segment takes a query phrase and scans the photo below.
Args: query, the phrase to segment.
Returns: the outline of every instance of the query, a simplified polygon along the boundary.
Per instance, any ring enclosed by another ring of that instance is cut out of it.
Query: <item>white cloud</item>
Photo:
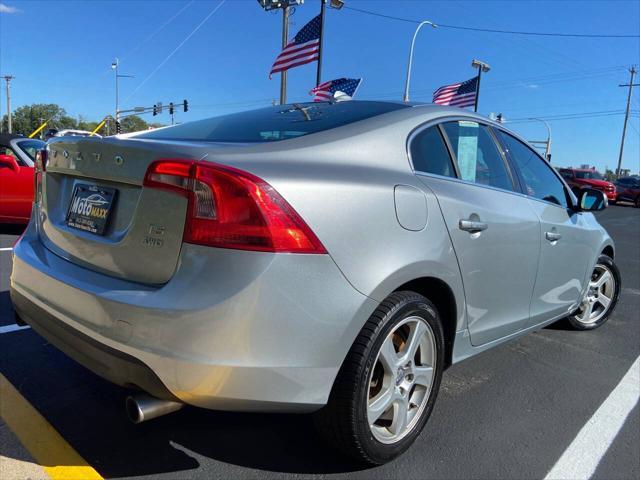
[[[3,14],[11,14],[21,12],[18,8],[7,5],[3,3],[0,3],[0,13]]]

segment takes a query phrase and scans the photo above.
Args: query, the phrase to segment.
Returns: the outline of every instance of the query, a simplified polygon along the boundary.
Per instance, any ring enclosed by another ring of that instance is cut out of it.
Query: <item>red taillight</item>
[[[231,167],[205,162],[169,159],[156,161],[149,166],[143,183],[145,187],[165,189],[187,197],[189,201],[187,217],[183,238],[185,242],[223,248],[275,252],[324,254],[326,251],[316,236],[289,204],[265,181],[247,172]]]

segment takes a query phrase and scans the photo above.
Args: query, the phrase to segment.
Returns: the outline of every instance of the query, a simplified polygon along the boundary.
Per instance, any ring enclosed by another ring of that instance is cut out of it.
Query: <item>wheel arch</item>
[[[615,258],[615,251],[613,246],[611,245],[607,245],[602,249],[601,254],[602,254],[606,255],[613,259]]]
[[[441,318],[445,339],[445,368],[449,367],[452,363],[453,346],[455,337],[458,314],[455,295],[452,289],[447,283],[440,279],[435,277],[421,277],[409,281],[397,287],[394,291],[412,291],[420,294],[429,299],[436,307]]]

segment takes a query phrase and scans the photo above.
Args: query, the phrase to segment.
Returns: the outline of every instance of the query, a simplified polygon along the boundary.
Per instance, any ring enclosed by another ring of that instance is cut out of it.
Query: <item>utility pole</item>
[[[10,75],[6,75],[3,77],[6,83],[6,91],[7,111],[8,133],[12,133],[12,119],[11,108],[10,85],[10,81],[16,77]]]
[[[488,64],[475,59],[472,62],[471,66],[475,68],[476,66],[478,69],[478,73],[476,85],[476,94],[474,106],[474,112],[477,112],[477,110],[479,99],[480,88],[481,74],[490,70],[490,66]]]
[[[637,71],[634,65],[629,68],[630,76],[630,80],[628,84],[622,84],[618,87],[629,87],[626,107],[626,111],[624,121],[620,149],[618,162],[616,172],[616,178],[619,178],[622,164],[624,145],[629,114],[630,112],[630,103],[632,95],[632,88],[635,86],[640,86],[637,82],[636,84],[633,83],[634,77]]]

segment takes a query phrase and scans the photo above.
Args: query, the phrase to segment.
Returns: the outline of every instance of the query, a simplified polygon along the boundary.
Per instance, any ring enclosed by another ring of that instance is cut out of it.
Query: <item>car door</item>
[[[34,168],[26,165],[14,151],[10,147],[0,146],[0,154],[13,156],[16,160],[19,166],[19,171],[0,165],[0,222],[27,222],[30,216],[33,198],[34,178]]]
[[[634,201],[639,187],[633,178],[622,178],[616,182],[617,200]]]
[[[540,219],[541,229],[541,252],[537,278],[531,304],[531,315],[530,326],[567,314],[577,306],[584,288],[588,269],[590,269],[597,254],[594,250],[594,243],[590,233],[584,226],[583,214],[573,210],[568,194],[563,183],[550,165],[530,147],[510,134],[501,130],[497,134],[513,164],[528,197],[530,204]]]
[[[519,331],[529,321],[529,305],[534,286],[540,246],[540,228],[538,218],[525,197],[516,193],[517,185],[505,159],[495,143],[492,133],[485,126],[473,121],[462,120],[447,122],[421,130],[413,135],[410,144],[412,162],[420,180],[435,193],[441,208],[458,261],[463,281],[470,338],[473,345],[481,345]]]

